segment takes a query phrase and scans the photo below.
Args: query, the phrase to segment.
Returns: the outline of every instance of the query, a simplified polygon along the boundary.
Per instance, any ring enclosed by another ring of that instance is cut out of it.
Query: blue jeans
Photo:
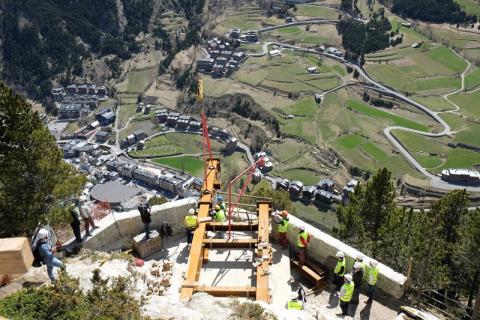
[[[367,284],[367,295],[370,301],[371,300],[373,299],[373,295],[375,290],[375,285],[373,285]]]
[[[150,227],[149,229],[150,223],[144,223],[144,227],[147,240],[148,239],[150,238]]]
[[[53,274],[53,268],[55,267],[59,267],[63,269],[65,267],[62,261],[61,261],[55,257],[53,257],[50,262],[46,264],[48,276],[53,283],[55,280],[55,278]]]

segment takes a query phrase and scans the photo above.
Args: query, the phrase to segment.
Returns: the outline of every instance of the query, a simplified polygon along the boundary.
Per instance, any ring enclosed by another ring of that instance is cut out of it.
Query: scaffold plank
[[[262,262],[257,266],[256,275],[256,300],[265,302],[266,303],[270,303],[271,299],[269,291],[269,281],[268,270],[270,262],[270,258],[264,260],[264,257],[270,256],[270,252],[269,233],[270,229],[269,224],[269,217],[271,202],[258,202],[258,248],[261,255]]]
[[[259,221],[255,220],[251,222],[251,224],[248,222],[233,222],[231,226],[231,230],[234,231],[249,231],[251,230],[256,231],[258,227],[258,222]],[[211,222],[207,224],[207,230],[224,231],[228,230],[228,225],[227,223],[217,222]]]
[[[194,290],[197,292],[205,292],[213,296],[222,297],[234,296],[239,297],[256,297],[256,288],[248,286],[246,287],[225,287],[217,286],[213,287],[209,286],[199,286]]]
[[[218,239],[215,238],[211,239],[204,239],[203,242],[205,246],[205,247],[218,248],[247,248],[250,246],[255,246],[257,243],[257,239],[244,238],[236,239],[233,238],[229,239]]]
[[[203,259],[203,252],[202,248],[206,230],[206,224],[201,222],[194,233],[192,244],[190,250],[188,264],[188,268],[185,275],[185,280],[190,283],[193,282],[198,281]],[[217,172],[218,174],[220,164],[218,159],[212,159],[208,165],[207,172],[202,190],[202,195],[200,202],[198,213],[198,218],[201,219],[209,217],[209,211],[214,189],[214,182],[217,181]],[[189,300],[194,291],[194,288],[188,287],[182,287],[180,294],[182,300]]]

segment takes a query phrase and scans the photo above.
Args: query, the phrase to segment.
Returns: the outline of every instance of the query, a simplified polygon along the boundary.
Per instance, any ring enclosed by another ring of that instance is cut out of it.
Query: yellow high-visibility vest
[[[215,220],[218,222],[224,222],[226,219],[225,215],[223,210],[220,210],[215,212]]]
[[[334,273],[341,277],[345,275],[346,267],[346,262],[344,257],[341,261],[340,258],[337,262],[336,266],[334,270]],[[343,265],[343,271],[340,273],[341,268]]]
[[[184,223],[185,221],[185,227],[188,229],[194,229],[196,227],[197,223],[197,217],[194,215],[186,215],[185,218]]]
[[[289,220],[285,219],[281,219],[283,220],[278,224],[278,232],[281,233],[285,233],[289,230],[288,229]]]
[[[376,268],[370,268],[368,275],[368,279],[367,280],[368,284],[373,285],[375,285],[378,279],[378,267],[374,267]]]
[[[298,234],[297,242],[297,246],[300,248],[301,248],[305,247],[302,242],[301,239],[302,237],[306,242],[308,241],[309,233],[306,231],[304,231]]]
[[[292,310],[302,310],[303,308],[303,304],[302,302],[295,299],[291,299],[293,300],[288,301],[287,309]]]
[[[352,298],[354,289],[354,285],[353,281],[351,282],[344,283],[341,290],[345,289],[345,293],[344,295],[340,297],[340,300],[344,302],[350,302]]]

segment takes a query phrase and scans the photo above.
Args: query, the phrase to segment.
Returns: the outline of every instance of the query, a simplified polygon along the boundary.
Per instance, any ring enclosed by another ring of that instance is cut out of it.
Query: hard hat
[[[49,236],[49,231],[46,229],[43,228],[38,231],[38,237],[39,239],[43,239],[47,238],[48,234]]]
[[[356,260],[361,261],[365,260],[364,259],[364,256],[360,254],[359,253],[356,257]]]
[[[336,257],[339,258],[344,258],[345,255],[344,254],[342,251],[338,251],[336,254]]]
[[[288,211],[284,210],[282,211],[281,211],[280,215],[283,217],[287,217],[288,215]]]
[[[289,298],[291,299],[289,300],[297,299],[298,297],[298,293],[294,292],[291,292]]]
[[[305,231],[305,226],[301,225],[303,226],[299,226],[299,228],[301,231]]]
[[[370,260],[370,266],[375,267],[379,264],[378,263],[376,260]]]
[[[190,214],[188,215],[193,215],[195,212],[196,211],[192,208],[190,208],[188,212]]]
[[[354,267],[354,269],[361,269],[362,267],[362,266],[361,262],[355,262]]]
[[[86,202],[87,200],[85,196],[80,196],[79,199],[80,202]]]
[[[219,205],[215,205],[215,210],[217,211],[221,210],[220,206]]]
[[[222,202],[223,200],[223,198],[220,194],[217,198],[217,201]]]
[[[352,275],[351,274],[347,274],[344,276],[345,280],[347,280],[349,282],[353,281],[352,280]]]

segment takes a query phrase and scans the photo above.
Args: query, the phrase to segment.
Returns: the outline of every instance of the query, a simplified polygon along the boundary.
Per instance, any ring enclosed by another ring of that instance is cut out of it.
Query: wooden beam
[[[300,268],[299,261],[295,260],[291,260],[291,265],[298,269],[306,279],[310,281],[313,285],[314,284],[316,289],[324,289],[326,286],[326,279],[325,275],[321,275],[307,265],[304,265]]]
[[[203,262],[208,262],[209,252],[209,248],[204,247],[203,250]]]
[[[269,291],[269,281],[268,270],[270,263],[270,252],[271,248],[269,242],[269,234],[270,228],[269,217],[271,202],[258,202],[258,251],[260,256],[259,258],[263,261],[257,266],[256,273],[256,284],[257,288],[256,297],[256,301],[262,301],[266,303],[270,303],[271,299]],[[269,256],[267,260],[262,258]]]
[[[247,248],[251,246],[255,246],[257,243],[257,239],[242,238],[240,239],[219,239],[213,238],[211,239],[205,239],[203,240],[203,244],[208,248]]]
[[[247,222],[233,222],[231,228],[232,231],[249,231],[251,230],[256,231],[258,228],[258,221],[254,220],[255,221],[252,221],[251,225]],[[216,222],[211,222],[207,224],[207,230],[224,231],[228,230],[228,223]]]
[[[188,283],[192,283],[198,281],[203,260],[203,242],[206,230],[206,224],[202,223],[195,230],[192,243],[190,250],[188,264],[188,268],[185,275],[185,279]],[[209,215],[209,210],[214,190],[214,182],[217,181],[217,173],[219,172],[220,164],[219,159],[213,159],[208,163],[207,174],[204,180],[198,213],[198,219],[207,218]],[[182,287],[180,294],[181,299],[186,300],[190,299],[194,291],[194,288],[188,287]]]
[[[256,288],[248,286],[246,287],[224,287],[216,286],[218,287],[204,286],[199,286],[194,290],[197,292],[205,292],[213,296],[222,297],[234,296],[239,297],[256,297]]]

